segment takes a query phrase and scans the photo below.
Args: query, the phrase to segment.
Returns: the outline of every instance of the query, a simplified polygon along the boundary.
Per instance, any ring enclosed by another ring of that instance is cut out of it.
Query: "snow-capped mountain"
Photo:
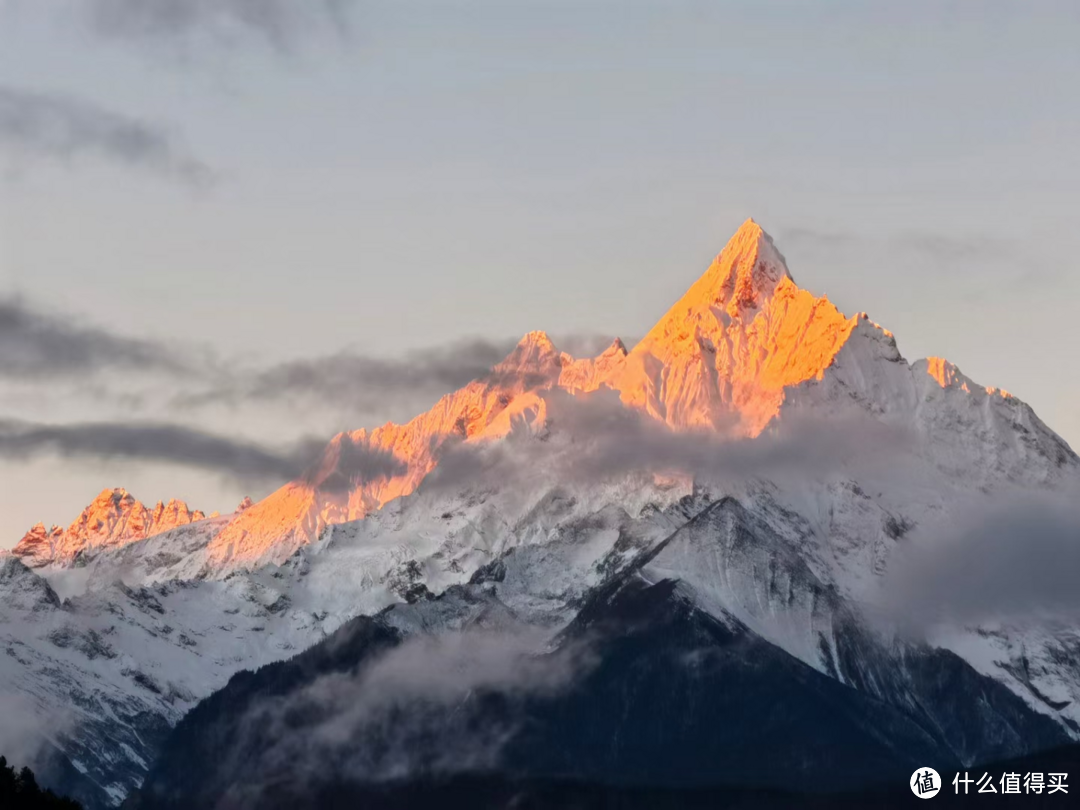
[[[11,551],[29,566],[35,568],[47,565],[71,565],[81,552],[96,553],[103,550],[118,548],[177,527],[203,520],[207,515],[198,510],[192,510],[182,501],[172,499],[168,503],[158,502],[152,507],[147,507],[122,488],[104,489],[66,530],[56,525],[47,530],[41,522],[31,528]]]
[[[943,359],[906,362],[893,336],[862,313],[847,318],[830,302],[797,286],[777,248],[755,222],[746,222],[703,275],[630,352],[618,340],[596,358],[572,358],[541,332],[528,333],[503,363],[409,422],[336,435],[309,474],[231,515],[207,518],[181,504],[147,510],[121,490],[105,492],[65,534],[34,529],[0,567],[0,685],[48,730],[54,777],[96,807],[115,803],[140,784],[171,724],[236,673],[293,655],[355,619],[397,604],[386,617],[401,638],[458,630],[478,618],[541,629],[537,650],[549,649],[606,587],[636,588],[677,581],[677,602],[765,648],[803,683],[813,674],[815,695],[841,685],[897,711],[958,763],[1014,754],[1076,736],[1080,727],[1080,634],[1074,624],[1031,619],[938,625],[929,640],[914,646],[877,621],[881,582],[899,548],[949,535],[962,517],[1021,495],[1080,489],[1080,458],[1018,398],[976,384]]]

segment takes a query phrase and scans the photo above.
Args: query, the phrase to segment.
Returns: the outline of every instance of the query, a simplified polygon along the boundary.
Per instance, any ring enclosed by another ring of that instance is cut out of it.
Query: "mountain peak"
[[[640,408],[675,427],[705,427],[728,430],[736,416],[739,432],[755,436],[777,412],[787,387],[819,375],[843,345],[857,321],[845,317],[829,302],[797,287],[782,256],[767,233],[751,218],[743,223],[709,267],[631,351],[623,370],[611,384],[620,391],[623,402]]]
[[[525,352],[531,355],[539,355],[558,354],[558,351],[546,332],[541,330],[535,330],[527,333],[519,341],[516,346],[514,352]]]
[[[518,375],[527,374],[531,377],[537,375],[543,379],[557,380],[561,361],[561,355],[545,332],[537,330],[526,334],[505,359],[494,367],[495,375]]]
[[[772,238],[752,219],[747,219],[736,232],[695,287],[702,286],[696,291],[707,297],[711,305],[722,305],[731,317],[753,316],[766,298],[770,297],[782,280],[791,278],[784,258],[776,248]]]
[[[645,339],[656,338],[659,332],[669,331],[675,322],[685,323],[711,311],[717,317],[728,320],[735,319],[748,324],[784,282],[795,286],[783,255],[778,251],[771,237],[752,219],[746,219],[706,270],[681,298],[656,325]]]
[[[126,500],[135,501],[134,497],[123,487],[117,487],[113,488],[104,488],[95,499],[93,503],[106,503],[111,502],[117,504]]]
[[[149,509],[122,487],[103,489],[66,530],[56,526],[47,531],[41,522],[31,528],[11,551],[29,566],[37,567],[54,563],[68,563],[84,550],[118,547],[205,518],[201,511],[191,509],[182,501],[172,499],[166,504],[159,502]]]
[[[609,346],[599,357],[621,356],[625,356],[628,352],[624,343],[621,338],[616,337]]]

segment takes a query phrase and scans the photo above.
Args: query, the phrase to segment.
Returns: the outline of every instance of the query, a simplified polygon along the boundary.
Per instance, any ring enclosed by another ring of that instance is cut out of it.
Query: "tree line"
[[[0,806],[6,810],[82,810],[82,806],[74,800],[58,796],[48,789],[43,789],[38,785],[35,775],[29,767],[24,767],[18,771],[7,763],[6,757],[0,756]]]

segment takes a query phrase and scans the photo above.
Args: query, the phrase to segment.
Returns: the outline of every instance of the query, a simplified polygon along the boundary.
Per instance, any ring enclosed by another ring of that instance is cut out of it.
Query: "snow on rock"
[[[438,456],[444,447],[507,430],[507,422],[498,420],[506,411],[516,412],[533,400],[533,393],[557,385],[566,355],[561,355],[543,331],[528,333],[504,361],[494,367],[488,376],[444,397],[429,411],[402,425],[389,423],[370,431],[363,429],[335,436],[304,480],[290,483],[237,516],[213,541],[208,552],[211,563],[219,573],[266,563],[281,563],[301,547],[315,541],[326,526],[359,519],[392,500],[410,494],[436,465]]]
[[[677,429],[701,427],[736,431],[745,435],[757,435],[777,413],[786,387],[820,376],[846,341],[857,320],[845,318],[825,297],[819,298],[796,286],[770,237],[752,220],[745,222],[707,271],[628,354],[623,370],[609,381],[627,404],[641,409]]]
[[[34,526],[13,549],[12,553],[21,558],[28,566],[37,567],[53,564],[70,564],[78,555],[122,546],[170,529],[204,519],[205,515],[197,510],[191,510],[184,502],[173,499],[166,503],[159,502],[152,507],[146,507],[123,488],[104,489],[65,531],[56,525],[47,531],[41,522]]]
[[[841,679],[840,648],[853,642],[837,632],[870,607],[893,554],[915,534],[930,536],[954,522],[961,505],[990,504],[1003,493],[1045,491],[1080,485],[1080,459],[1021,400],[977,384],[941,358],[907,363],[893,335],[860,313],[848,318],[826,299],[797,287],[772,241],[752,219],[743,225],[701,278],[630,352],[618,340],[596,358],[576,359],[558,350],[544,332],[530,332],[489,375],[445,396],[414,420],[336,435],[307,474],[253,505],[247,498],[232,515],[204,518],[177,501],[147,509],[122,490],[106,490],[67,531],[35,526],[0,567],[0,680],[0,687],[30,694],[40,704],[70,707],[78,722],[55,745],[89,773],[101,807],[139,783],[159,735],[189,707],[237,672],[303,649],[351,618],[467,583],[489,583],[517,618],[553,627],[569,621],[586,590],[649,556],[644,576],[676,579],[701,609],[741,624],[819,670]],[[675,431],[710,430],[724,437],[753,437],[808,420],[868,420],[904,437],[888,454],[869,450],[816,471],[703,481],[675,470],[635,470],[568,485],[565,474],[585,440],[548,417],[549,398],[600,391]],[[942,629],[937,641],[1065,727],[1080,729],[1080,646],[1074,629],[1042,626]],[[498,448],[510,453],[523,446],[533,450],[526,473],[511,481],[450,481],[430,475],[453,449]]]

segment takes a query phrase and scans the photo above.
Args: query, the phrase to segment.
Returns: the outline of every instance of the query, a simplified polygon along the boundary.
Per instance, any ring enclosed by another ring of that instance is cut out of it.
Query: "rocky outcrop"
[[[159,501],[152,507],[145,506],[123,488],[104,489],[66,530],[58,526],[47,529],[40,522],[31,528],[11,551],[28,566],[34,568],[52,564],[69,565],[79,556],[109,548],[118,548],[128,544],[206,518],[202,511],[190,509],[183,501],[173,499],[165,503]]]

